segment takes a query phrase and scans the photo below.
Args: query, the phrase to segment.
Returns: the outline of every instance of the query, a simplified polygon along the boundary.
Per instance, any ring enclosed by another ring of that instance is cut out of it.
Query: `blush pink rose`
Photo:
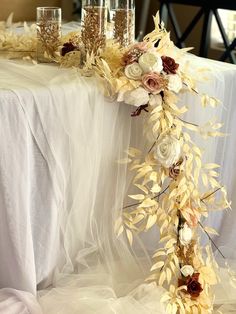
[[[145,74],[142,78],[142,84],[145,89],[149,92],[153,94],[158,94],[166,88],[167,84],[166,80],[165,80],[160,74],[153,72]]]

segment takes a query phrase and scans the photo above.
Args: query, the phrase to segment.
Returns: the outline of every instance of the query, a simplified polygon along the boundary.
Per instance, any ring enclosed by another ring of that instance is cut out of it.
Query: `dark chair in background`
[[[200,19],[203,18],[203,23],[199,55],[203,57],[207,57],[210,44],[211,28],[212,18],[214,14],[222,39],[225,49],[225,51],[220,58],[221,61],[224,61],[228,58],[230,62],[236,64],[236,58],[234,52],[236,45],[236,38],[231,44],[227,35],[220,16],[218,10],[221,9],[236,10],[236,1],[228,0],[222,0],[224,1],[216,0],[212,1],[204,0],[160,0],[160,12],[161,18],[167,26],[168,17],[173,27],[176,38],[176,45],[181,48],[185,47],[185,42],[186,38],[190,35],[192,31]],[[174,11],[173,4],[182,4],[192,6],[199,7],[199,10],[187,27],[184,32],[181,31],[179,24]]]

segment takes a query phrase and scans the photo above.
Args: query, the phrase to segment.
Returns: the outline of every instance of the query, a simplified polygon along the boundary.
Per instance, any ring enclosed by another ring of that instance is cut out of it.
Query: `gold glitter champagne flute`
[[[37,50],[36,52],[37,56],[37,60],[39,63],[52,62],[53,57],[54,57],[60,43],[61,33],[61,8],[57,7],[38,7],[37,10]]]
[[[112,22],[113,26],[113,38],[119,42],[121,46],[125,47],[133,43],[135,39],[135,1],[133,0],[110,0],[110,21]]]
[[[90,54],[92,53],[96,55],[100,52],[98,51],[104,47],[106,43],[107,19],[107,0],[83,0],[82,5],[82,33],[81,31],[82,40],[85,50],[85,52]]]

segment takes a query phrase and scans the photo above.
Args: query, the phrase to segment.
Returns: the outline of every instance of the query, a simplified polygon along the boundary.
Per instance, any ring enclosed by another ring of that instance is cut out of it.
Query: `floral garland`
[[[218,165],[210,163],[202,164],[202,151],[191,139],[188,130],[199,133],[204,137],[224,136],[219,130],[223,124],[210,122],[205,132],[203,128],[182,119],[182,115],[188,111],[186,107],[179,108],[177,95],[182,91],[197,94],[201,99],[203,107],[209,105],[213,107],[218,106],[218,100],[207,95],[199,95],[194,80],[184,72],[176,61],[186,53],[186,49],[179,50],[175,47],[157,14],[154,19],[155,29],[152,33],[146,36],[143,41],[125,49],[108,42],[106,47],[101,53],[99,57],[91,57],[86,64],[87,68],[98,74],[105,82],[105,91],[112,95],[116,95],[117,100],[138,107],[131,116],[137,116],[144,112],[146,116],[145,135],[151,145],[147,154],[135,148],[130,148],[127,157],[122,162],[130,164],[129,169],[135,173],[133,182],[138,191],[135,195],[128,196],[136,202],[124,207],[121,217],[117,220],[115,229],[118,236],[125,233],[131,245],[133,241],[133,235],[149,230],[155,225],[159,226],[161,248],[157,250],[153,256],[153,264],[148,281],[154,281],[159,285],[165,287],[168,292],[162,297],[162,302],[167,303],[166,313],[170,314],[212,313],[214,297],[211,291],[210,287],[218,282],[218,278],[215,272],[217,268],[210,245],[205,248],[207,259],[203,259],[203,252],[197,232],[199,227],[212,240],[210,234],[217,234],[215,230],[209,227],[204,227],[201,222],[201,217],[206,217],[211,209],[217,209],[221,210],[230,207],[225,189],[216,179],[218,175],[217,171]],[[202,184],[206,189],[205,193],[200,192]]]
[[[122,48],[113,41],[107,41],[106,46],[98,56],[90,55],[83,64],[84,54],[81,39],[77,32],[70,34],[63,38],[57,56],[54,60],[63,66],[84,67],[80,70],[83,75],[95,75],[102,80],[105,94],[116,97],[117,101],[135,106],[136,110],[131,115],[135,117],[145,113],[145,135],[150,144],[150,148],[147,153],[141,151],[135,148],[130,148],[127,153],[127,157],[120,163],[128,163],[130,171],[135,171],[133,183],[137,190],[137,194],[128,196],[136,202],[125,206],[115,225],[115,231],[119,237],[124,232],[132,246],[133,235],[149,230],[155,225],[159,226],[161,248],[156,251],[153,256],[153,264],[148,281],[155,281],[158,285],[166,287],[167,291],[161,301],[167,304],[166,314],[212,313],[214,297],[210,288],[218,282],[218,278],[216,274],[217,266],[209,244],[204,250],[200,245],[198,229],[202,230],[215,245],[211,238],[210,234],[217,234],[212,228],[203,226],[200,219],[207,216],[209,211],[217,209],[222,210],[230,207],[225,189],[217,180],[219,166],[213,163],[203,164],[202,159],[202,151],[192,140],[188,130],[195,132],[205,137],[214,137],[223,135],[219,130],[223,124],[213,122],[209,122],[206,129],[187,121],[183,120],[182,116],[187,110],[186,106],[179,108],[177,94],[183,91],[192,93],[200,97],[203,107],[210,106],[214,107],[218,105],[218,100],[207,95],[200,95],[192,78],[185,73],[177,61],[186,53],[187,49],[180,50],[175,47],[157,14],[154,18],[155,30],[144,38],[144,42],[135,44],[127,48]],[[11,47],[9,37],[5,36],[5,42],[0,38],[0,47]],[[33,40],[28,40],[29,47],[33,50],[32,44]],[[207,257],[203,259],[203,250]],[[201,192],[203,185],[206,192]]]

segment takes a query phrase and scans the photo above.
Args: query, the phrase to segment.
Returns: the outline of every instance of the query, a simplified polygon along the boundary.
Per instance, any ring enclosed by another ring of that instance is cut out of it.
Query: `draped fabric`
[[[125,234],[117,238],[114,232],[114,225],[123,207],[131,202],[127,197],[133,188],[131,184],[132,176],[125,165],[117,162],[125,157],[125,151],[130,145],[147,151],[150,144],[146,142],[143,132],[144,115],[137,118],[131,118],[132,107],[106,99],[100,93],[97,82],[91,78],[84,78],[74,69],[63,69],[50,65],[28,65],[11,61],[0,60],[1,159],[0,168],[0,188],[1,209],[0,248],[4,253],[0,255],[0,288],[7,287],[28,292],[35,296],[38,290],[38,299],[44,313],[79,313],[125,313],[160,314],[165,312],[159,300],[164,290],[154,284],[144,284],[151,265],[150,256],[158,245],[158,230],[154,229],[147,234],[135,237],[133,247],[129,246]],[[224,131],[234,133],[234,99],[236,99],[236,67],[189,56],[185,62],[190,63],[189,70],[196,78],[204,76],[208,79],[199,84],[199,89],[222,100],[223,106],[216,109],[203,109],[195,95],[181,96],[180,102],[189,106],[190,110],[184,119],[201,124],[206,122],[215,115],[226,123]],[[233,167],[235,155],[235,138],[231,136],[224,139],[212,139],[205,143],[200,138],[195,139],[204,150],[206,161],[219,162],[222,166],[222,180],[229,188],[229,197],[233,200],[232,209],[236,203],[233,191],[235,175]],[[230,247],[233,253],[236,247],[234,239],[235,235],[236,214],[233,210],[230,216],[224,213],[211,216],[208,223],[219,231],[221,236],[216,240],[218,244]],[[204,75],[197,71],[198,66],[210,68]],[[230,251],[229,258],[235,258]],[[29,307],[23,299],[24,306]]]

